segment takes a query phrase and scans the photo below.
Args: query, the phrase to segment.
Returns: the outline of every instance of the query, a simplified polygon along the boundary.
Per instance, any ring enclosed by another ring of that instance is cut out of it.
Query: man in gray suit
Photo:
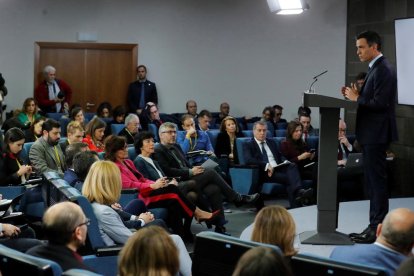
[[[41,174],[45,172],[53,171],[58,173],[62,178],[66,169],[65,158],[63,153],[59,144],[61,130],[59,122],[52,119],[47,119],[44,123],[42,127],[42,137],[37,140],[32,146],[29,153],[29,158],[31,163],[35,169],[36,173]]]

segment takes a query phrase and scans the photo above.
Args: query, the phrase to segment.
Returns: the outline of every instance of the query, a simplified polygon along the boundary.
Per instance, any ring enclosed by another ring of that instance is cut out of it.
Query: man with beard
[[[65,157],[63,153],[59,144],[61,130],[60,123],[52,119],[49,119],[43,123],[42,128],[42,135],[32,146],[29,153],[29,158],[31,163],[35,169],[36,174],[42,174],[45,172],[53,171],[56,172],[63,178],[64,172],[66,170]]]

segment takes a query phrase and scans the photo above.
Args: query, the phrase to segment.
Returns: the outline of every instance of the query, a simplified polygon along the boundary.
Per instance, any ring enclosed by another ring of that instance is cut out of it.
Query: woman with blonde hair
[[[97,218],[102,239],[106,246],[112,246],[118,244],[125,244],[133,234],[124,224],[119,214],[111,208],[111,205],[119,201],[122,187],[120,170],[112,161],[96,161],[91,167],[83,185],[82,193],[91,203],[94,213]],[[180,269],[181,275],[191,275],[191,261],[184,243],[178,235],[170,235],[179,251]],[[142,231],[143,228],[138,231]]]
[[[157,226],[149,226],[135,233],[128,241],[121,251],[118,266],[120,276],[154,276],[158,275],[163,276],[173,276],[178,274],[179,267],[178,251],[172,239],[165,230]]]
[[[252,241],[270,244],[278,246],[282,251],[285,256],[289,258],[297,253],[294,247],[294,241],[296,233],[296,228],[294,220],[288,211],[282,206],[273,205],[262,208],[256,216],[252,233],[251,238]]]

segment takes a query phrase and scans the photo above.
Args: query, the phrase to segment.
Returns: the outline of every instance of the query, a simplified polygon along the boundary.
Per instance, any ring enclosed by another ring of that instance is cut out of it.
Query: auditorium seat
[[[218,134],[220,133],[220,130],[216,129],[211,129],[207,131],[207,133],[209,137],[211,143],[213,147],[214,148],[215,148],[217,141]]]
[[[276,129],[275,132],[275,136],[278,137],[286,137],[287,131],[286,129]]]
[[[46,118],[50,118],[55,120],[58,121],[61,119],[62,115],[65,115],[62,113],[46,113]]]
[[[112,135],[118,135],[119,133],[125,126],[124,124],[111,124],[111,131]]]
[[[157,127],[155,124],[148,124],[148,131],[149,131],[153,134],[155,138],[155,142],[158,142],[159,140],[158,128]]]

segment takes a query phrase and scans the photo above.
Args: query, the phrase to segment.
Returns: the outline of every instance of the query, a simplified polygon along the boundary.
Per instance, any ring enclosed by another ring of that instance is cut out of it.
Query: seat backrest
[[[312,149],[318,150],[319,142],[319,136],[309,136],[306,141],[308,145],[309,148]]]
[[[279,129],[287,129],[287,124],[289,123],[285,122],[280,122],[276,123],[276,130]]]
[[[22,151],[20,153],[20,157],[24,163],[25,162],[27,165],[30,161],[29,156],[30,149],[34,142],[26,142],[28,143],[24,143]]]
[[[46,113],[46,117],[49,118],[53,119],[57,121],[59,121],[63,114],[64,113]]]
[[[207,133],[209,137],[211,143],[213,147],[214,148],[215,148],[217,141],[218,134],[220,133],[220,130],[216,129],[211,129],[207,131]]]
[[[61,117],[59,121],[61,129],[61,135],[62,137],[66,137],[67,135],[67,126],[71,120],[70,119],[66,117]]]
[[[276,129],[275,132],[275,136],[278,137],[286,137],[287,130],[285,129]]]
[[[155,141],[159,141],[159,135],[157,126],[154,124],[148,124],[148,131],[152,132],[155,138]]]
[[[2,245],[0,245],[0,270],[2,274],[6,276],[11,275],[30,275],[49,276],[62,275],[62,269],[56,262],[41,258],[32,256],[18,251]]]
[[[128,158],[133,161],[134,161],[137,156],[137,154],[134,146],[128,146]]]
[[[85,120],[87,120],[88,122],[97,114],[93,112],[84,112],[84,116]]]
[[[118,135],[119,133],[125,126],[124,124],[111,124],[111,133],[114,135]]]
[[[243,152],[243,144],[246,143],[252,139],[249,137],[243,137],[241,138],[237,138],[236,141],[237,153],[240,165],[246,165],[246,163]]]

